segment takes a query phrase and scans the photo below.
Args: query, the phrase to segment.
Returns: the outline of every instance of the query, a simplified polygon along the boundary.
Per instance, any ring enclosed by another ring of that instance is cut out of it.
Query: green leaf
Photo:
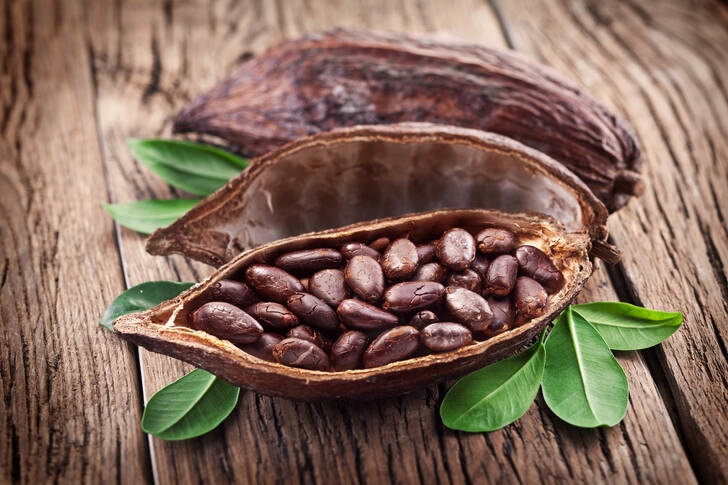
[[[223,150],[207,145],[181,140],[167,140],[147,139],[145,140],[128,140],[127,144],[137,159],[165,180],[169,184],[194,194],[205,196],[214,192],[248,165],[243,159]]]
[[[625,374],[604,340],[590,323],[569,307],[558,318],[546,342],[546,363],[543,376],[542,389],[545,402],[558,417],[573,425],[583,427],[612,426],[618,423],[625,415],[628,402],[628,382]]]
[[[217,377],[201,369],[196,369],[155,393],[147,403],[142,417],[141,426],[145,432],[166,440],[181,440],[197,437],[214,429],[231,413],[238,400],[240,389]]]
[[[162,302],[175,297],[195,284],[194,282],[150,281],[135,286],[127,290],[114,299],[104,313],[99,324],[112,331],[113,331],[112,322],[117,318],[122,315],[151,308]]]
[[[103,204],[106,209],[117,222],[126,227],[144,234],[150,234],[160,227],[164,227],[170,224],[193,207],[200,199],[168,199],[164,200],[152,200],[113,204]]]
[[[571,306],[573,310],[589,321],[600,334],[610,348],[616,350],[635,350],[647,348],[658,344],[672,335],[682,325],[683,317],[679,312],[673,313],[651,310],[625,303],[617,302],[599,302]]]
[[[446,427],[453,429],[474,432],[491,431],[504,427],[523,416],[532,403],[538,391],[543,373],[546,354],[544,344],[540,341],[524,352],[474,372],[459,380],[446,395],[440,407],[440,416]]]

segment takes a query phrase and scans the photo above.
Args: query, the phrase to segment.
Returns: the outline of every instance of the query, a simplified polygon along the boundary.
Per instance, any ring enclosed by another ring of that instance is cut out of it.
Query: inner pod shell
[[[336,398],[369,399],[398,395],[450,378],[461,375],[506,357],[528,345],[580,290],[593,270],[589,255],[590,237],[586,231],[567,232],[560,223],[545,215],[466,209],[462,210],[442,210],[364,223],[285,239],[266,244],[240,254],[222,267],[210,278],[179,296],[150,310],[120,317],[114,324],[115,331],[124,338],[154,351],[170,355],[205,369],[236,385],[264,394],[309,401]],[[558,293],[551,295],[545,313],[521,326],[489,339],[454,351],[418,357],[374,368],[337,372],[310,371],[264,361],[244,352],[231,343],[190,327],[192,312],[201,304],[200,297],[209,286],[222,279],[241,279],[245,268],[254,263],[272,262],[279,254],[294,250],[318,247],[339,247],[349,241],[369,241],[381,237],[395,238],[408,236],[415,242],[425,242],[436,238],[452,226],[474,231],[487,227],[500,227],[510,230],[517,236],[518,244],[532,244],[545,251],[564,275],[565,285]]]
[[[599,257],[610,258],[602,242],[606,236],[606,209],[582,181],[566,168],[546,155],[504,136],[477,130],[424,123],[401,123],[390,125],[362,126],[336,130],[301,139],[253,161],[250,167],[168,227],[155,232],[147,241],[147,251],[156,255],[178,253],[215,266],[221,265],[247,249],[286,237],[348,225],[358,222],[446,208],[480,208],[514,212],[530,212],[546,214],[561,222],[567,231],[587,231],[594,242],[593,249]]]

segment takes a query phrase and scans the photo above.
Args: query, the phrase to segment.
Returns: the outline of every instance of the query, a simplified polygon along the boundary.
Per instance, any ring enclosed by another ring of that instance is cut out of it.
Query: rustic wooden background
[[[247,1],[0,0],[0,385],[0,482],[181,483],[419,483],[651,482],[656,483],[728,482],[728,121],[728,5],[706,1],[494,0]],[[412,32],[433,32],[523,52],[562,71],[633,123],[643,144],[649,188],[644,196],[610,218],[611,239],[625,252],[622,265],[595,273],[580,301],[622,300],[658,309],[683,311],[684,327],[661,346],[647,351],[618,353],[630,381],[631,401],[625,421],[610,429],[582,430],[566,425],[549,412],[540,399],[519,422],[490,434],[464,434],[444,429],[436,412],[448,385],[439,385],[402,398],[366,403],[302,404],[243,392],[235,413],[216,431],[194,441],[170,443],[145,436],[138,426],[145,398],[189,369],[183,363],[133,347],[97,325],[105,306],[126,287],[154,279],[200,280],[212,270],[179,257],[153,258],[143,251],[143,236],[115,225],[100,204],[179,195],[135,161],[123,144],[126,138],[164,136],[169,132],[168,117],[193,96],[227,75],[242,58],[282,39],[339,25]]]

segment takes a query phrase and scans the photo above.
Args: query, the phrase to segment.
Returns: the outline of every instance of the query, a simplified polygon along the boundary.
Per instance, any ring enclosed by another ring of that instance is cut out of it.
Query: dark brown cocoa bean
[[[426,264],[431,262],[435,260],[436,245],[436,241],[424,244],[417,245],[418,263],[421,265]]]
[[[225,302],[210,302],[203,305],[193,313],[193,323],[195,327],[219,338],[227,340],[235,344],[247,344],[257,341],[263,332],[263,327],[251,316],[236,306]]]
[[[476,253],[476,246],[475,241],[472,235],[463,229],[459,228],[454,228],[445,232],[438,242],[436,248],[436,254],[439,261],[448,268],[454,271],[461,271],[468,267],[473,261]]]
[[[281,255],[275,260],[274,265],[286,271],[296,274],[309,274],[323,269],[336,268],[342,264],[343,260],[343,256],[338,250],[327,248],[316,248],[289,252]]]
[[[520,269],[522,273],[536,280],[550,293],[556,292],[562,288],[564,284],[564,280],[563,275],[556,267],[545,253],[536,247],[529,245],[524,245],[516,248],[515,255]]]
[[[441,322],[429,325],[422,330],[420,337],[422,344],[431,350],[437,352],[451,351],[472,343],[472,333],[468,328],[458,323],[446,322]]]
[[[423,265],[419,266],[412,279],[415,281],[434,281],[442,284],[447,276],[447,270],[444,266],[437,262],[431,262]]]
[[[378,261],[381,255],[379,252],[364,244],[359,242],[351,242],[346,244],[342,247],[340,251],[347,261],[355,256],[361,255],[365,255],[371,257]]]
[[[515,237],[513,233],[504,229],[494,228],[486,228],[478,233],[476,237],[479,251],[485,254],[491,255],[506,254],[510,253],[513,247]]]
[[[526,320],[540,316],[545,311],[548,296],[542,285],[532,278],[526,276],[522,276],[517,279],[516,285],[514,290],[513,301],[519,316]]]
[[[488,297],[487,301],[494,315],[493,322],[484,331],[484,333],[488,338],[504,332],[512,328],[514,324],[516,315],[512,301],[508,297],[504,298]]]
[[[473,331],[482,331],[488,327],[493,321],[493,314],[486,300],[478,294],[472,291],[459,287],[450,286],[446,288],[445,297],[445,303],[447,311],[458,321],[466,325]]]
[[[443,296],[445,292],[444,286],[440,283],[429,281],[411,281],[396,284],[390,287],[384,292],[383,299],[382,309],[386,310],[390,310],[397,313],[408,313],[417,311],[425,308],[440,300]]]
[[[302,320],[306,324],[325,330],[335,330],[338,326],[339,322],[335,311],[321,299],[309,293],[297,293],[290,296],[286,304],[288,308]]]
[[[340,303],[349,296],[349,290],[345,283],[344,271],[336,269],[326,269],[316,273],[309,279],[309,289],[310,293],[316,296],[325,302],[333,308],[337,308]]]
[[[438,322],[439,318],[435,313],[429,310],[422,310],[413,315],[409,322],[410,325],[420,330],[430,324]]]
[[[292,294],[306,291],[301,283],[296,277],[281,269],[270,265],[260,264],[254,264],[247,268],[245,272],[245,279],[249,286],[264,300],[270,300],[279,303],[285,303]]]
[[[486,280],[487,276],[487,272],[490,265],[490,262],[484,254],[476,253],[474,260],[471,264],[470,268],[477,272],[481,279],[481,285],[483,285]]]
[[[286,338],[274,346],[273,353],[275,360],[279,363],[290,366],[314,370],[324,371],[328,370],[330,365],[328,357],[324,351],[312,342],[307,340],[296,338]]]
[[[409,239],[401,238],[392,242],[387,248],[383,254],[381,261],[381,265],[387,278],[393,281],[403,280],[411,277],[417,269],[418,259],[417,247]]]
[[[467,268],[461,272],[452,273],[446,278],[445,285],[448,286],[455,286],[465,288],[480,294],[482,290],[481,285],[481,277],[477,272],[469,268]]]
[[[417,349],[419,345],[419,331],[415,328],[411,326],[398,326],[382,333],[371,343],[362,356],[363,368],[369,368],[381,366],[397,361],[405,359],[412,355]]]
[[[240,347],[243,351],[256,357],[264,360],[273,362],[275,360],[273,356],[273,348],[283,339],[280,335],[272,333],[263,333],[258,341],[251,344],[247,344]]]
[[[319,347],[325,350],[329,349],[331,344],[330,340],[326,338],[317,330],[307,325],[302,324],[290,329],[286,334],[286,338],[297,338],[310,341]]]
[[[349,288],[358,296],[367,302],[374,303],[380,300],[384,289],[385,280],[383,270],[376,260],[368,256],[354,256],[347,264],[344,272],[345,276],[345,281]]]
[[[238,281],[223,279],[212,284],[199,298],[204,301],[208,302],[215,301],[224,301],[240,308],[244,308],[255,303],[258,299],[254,293],[247,284]]]
[[[397,316],[372,305],[359,300],[351,299],[345,299],[339,306],[337,310],[337,314],[343,323],[349,327],[362,330],[379,330],[385,328],[396,326],[398,322]]]
[[[483,291],[485,295],[505,296],[510,294],[515,284],[518,268],[518,264],[516,258],[510,255],[501,255],[494,259],[489,266],[487,276],[483,286]]]
[[[286,329],[294,327],[298,325],[299,321],[298,317],[287,308],[279,303],[271,302],[260,302],[245,308],[245,311],[257,320],[264,325],[278,329]]]
[[[386,237],[381,237],[371,242],[369,245],[371,248],[379,252],[381,252],[385,250],[390,243],[390,239]]]
[[[368,344],[368,337],[362,332],[354,330],[343,333],[333,344],[330,353],[330,360],[333,371],[342,371],[354,369],[360,367],[361,357]]]

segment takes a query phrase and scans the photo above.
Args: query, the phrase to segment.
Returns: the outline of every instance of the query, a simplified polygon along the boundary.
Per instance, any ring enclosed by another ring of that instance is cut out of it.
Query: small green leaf
[[[651,310],[625,303],[617,302],[599,302],[571,306],[573,310],[589,321],[600,334],[610,348],[616,350],[635,350],[647,348],[658,344],[672,335],[682,325],[683,317],[679,312],[673,313]]]
[[[240,389],[202,369],[196,369],[155,393],[147,403],[142,417],[141,426],[145,432],[166,440],[181,440],[197,437],[214,429],[232,412],[238,400]]]
[[[583,427],[612,426],[618,423],[625,415],[628,403],[628,382],[625,374],[604,340],[590,323],[569,307],[558,318],[545,344],[546,352],[546,363],[543,376],[542,391],[546,404],[561,419],[573,425]]]
[[[541,340],[526,351],[472,373],[459,380],[446,395],[440,407],[440,416],[446,427],[453,429],[474,432],[491,431],[504,427],[523,416],[532,403],[538,391],[544,370],[545,356],[545,348]]]
[[[193,207],[200,199],[167,199],[165,200],[152,200],[113,204],[103,204],[112,217],[123,226],[144,234],[150,234],[160,227],[164,227],[170,224]]]
[[[194,282],[150,281],[135,286],[127,290],[114,299],[104,313],[99,324],[112,331],[113,331],[112,322],[120,316],[126,314],[151,308],[162,302],[175,297],[195,284]]]
[[[216,191],[248,165],[243,159],[223,150],[207,145],[181,140],[165,140],[147,139],[145,140],[128,140],[127,144],[137,159],[165,180],[169,184],[194,194],[206,196]]]

